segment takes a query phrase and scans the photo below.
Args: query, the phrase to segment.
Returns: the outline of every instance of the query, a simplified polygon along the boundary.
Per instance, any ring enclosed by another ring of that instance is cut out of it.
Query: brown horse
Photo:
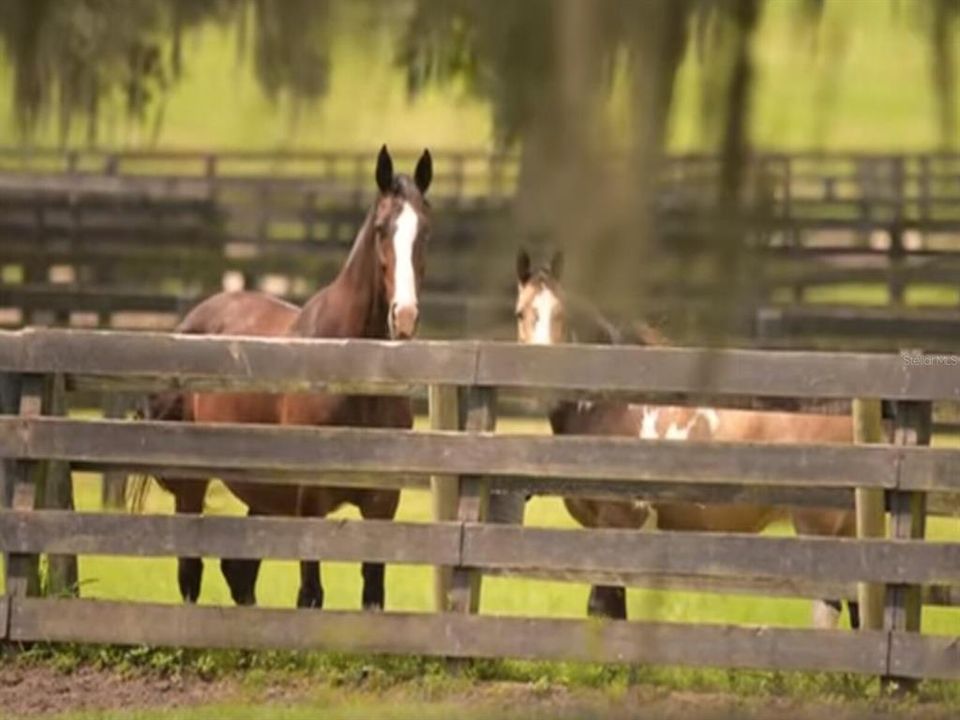
[[[787,443],[851,443],[854,437],[851,417],[794,413],[630,404],[616,401],[578,402],[562,401],[552,408],[549,417],[554,434],[617,435],[654,439]],[[776,520],[790,518],[799,534],[851,536],[856,532],[854,512],[810,508],[783,508],[746,504],[703,505],[698,503],[619,501],[569,498],[563,499],[569,512],[583,527],[641,528],[653,509],[658,530],[758,533]],[[559,282],[563,256],[556,254],[548,267],[533,271],[529,255],[521,249],[517,257],[518,295],[516,310],[519,342],[535,344],[554,344],[579,339],[571,330],[571,311]],[[591,589],[588,610],[591,614],[626,619],[625,588],[612,586],[596,586]],[[593,312],[586,317],[588,337],[614,342],[620,339],[616,329]],[[814,620],[818,626],[835,625],[840,608],[838,601],[824,601],[815,605]],[[654,330],[641,323],[634,329],[634,340],[642,344],[662,344],[665,340]],[[859,626],[858,606],[852,601],[849,606],[852,627]]]
[[[418,326],[418,300],[424,274],[424,249],[430,234],[430,207],[424,197],[432,178],[432,160],[425,150],[417,164],[413,178],[394,174],[392,160],[385,146],[379,152],[375,175],[379,192],[362,225],[345,262],[335,279],[309,299],[303,309],[258,292],[219,293],[196,306],[176,328],[180,333],[200,334],[332,338],[412,338]],[[412,428],[413,416],[409,399],[397,397],[232,393],[175,393],[151,397],[147,414],[151,419],[183,421]],[[227,487],[248,506],[249,515],[286,515],[322,517],[347,503],[358,507],[363,518],[394,519],[400,491],[228,482]],[[260,560],[224,558],[220,565],[236,603],[253,605]],[[175,496],[175,512],[201,514],[208,483],[191,479],[162,477],[157,482]],[[323,607],[319,561],[301,561],[301,583],[296,604],[301,607]],[[363,563],[363,608],[384,608],[384,564]],[[201,558],[179,558],[178,579],[183,600],[195,603],[200,593],[202,566]]]

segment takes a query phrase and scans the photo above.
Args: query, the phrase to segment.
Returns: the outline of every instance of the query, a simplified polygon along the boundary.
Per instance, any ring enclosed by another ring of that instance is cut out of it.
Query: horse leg
[[[641,505],[636,503],[600,501],[578,498],[564,498],[564,503],[571,516],[585,527],[641,528],[648,517],[649,509],[645,504]],[[593,585],[590,591],[587,610],[588,616],[619,620],[627,620],[627,607],[626,590],[624,586]]]
[[[361,569],[363,581],[362,600],[362,607],[366,610],[383,610],[385,606],[385,563],[363,562]],[[395,516],[399,502],[400,491],[369,491],[363,493],[359,508],[363,519],[371,519],[392,520]]]
[[[860,622],[859,603],[855,601],[848,601],[847,604],[851,630],[856,630],[860,629]]]
[[[626,592],[623,586],[596,585],[591,587],[588,603],[588,616],[593,617],[598,617],[617,620],[627,620]]]
[[[221,558],[221,571],[229,587],[232,598],[237,605],[246,606],[256,605],[256,584],[262,559],[256,558]],[[247,513],[248,517],[252,517],[263,514],[250,508]]]
[[[848,511],[824,510],[812,508],[793,508],[791,512],[791,517],[796,533],[801,536],[856,537],[855,515]],[[813,609],[813,626],[819,629],[835,629],[839,624],[843,606],[843,600],[829,599],[814,600]],[[859,605],[856,601],[847,601],[851,629],[860,628]]]
[[[175,501],[175,513],[180,514],[202,514],[204,500],[208,483],[203,481],[158,479],[158,483],[174,495]],[[187,603],[197,603],[200,594],[203,570],[203,563],[201,557],[179,557],[178,562],[178,584],[182,599]]]
[[[297,602],[297,608],[312,608],[321,609],[324,601],[324,593],[321,578],[319,561],[301,561],[300,568],[301,582]]]

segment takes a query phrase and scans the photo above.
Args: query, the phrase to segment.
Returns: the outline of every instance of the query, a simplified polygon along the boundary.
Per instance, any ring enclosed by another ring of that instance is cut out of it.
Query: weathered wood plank
[[[707,443],[638,440],[614,437],[473,435],[388,430],[94,420],[69,420],[50,418],[0,418],[0,454],[10,458],[67,460],[80,463],[207,468],[213,476],[218,468],[253,471],[368,472],[395,472],[421,474],[471,474],[671,482],[784,486],[873,487],[923,491],[960,489],[960,452],[948,449],[830,445]]]
[[[183,385],[208,388],[257,387],[274,390],[304,391],[353,382],[391,384],[463,383],[474,375],[476,352],[472,343],[410,342],[395,343],[358,340],[329,340],[250,338],[214,338],[200,336],[42,329],[28,329],[12,333],[0,333],[0,369],[18,370],[25,367],[39,373],[62,372],[72,374],[132,376],[177,376]]]
[[[23,599],[13,604],[10,633],[14,641],[80,642],[160,646],[319,650],[344,652],[436,655],[448,657],[487,657],[742,668],[854,672],[876,675],[886,670],[887,633],[730,627],[724,626],[495,617],[456,613],[430,614],[375,613],[182,606],[67,600]]]
[[[908,492],[898,489],[888,494],[891,518],[890,536],[897,539],[923,539],[925,532],[925,496],[918,492]],[[885,627],[890,630],[920,631],[922,607],[920,587],[909,587],[904,584],[888,586],[885,614]],[[898,446],[928,446],[931,439],[931,407],[929,403],[902,402],[895,405],[895,428],[894,443]]]
[[[496,430],[497,407],[497,396],[495,388],[483,387],[461,388],[458,402],[460,414],[459,426],[468,433],[492,433]],[[490,494],[488,479],[478,473],[460,476],[457,497],[457,518],[462,523],[483,523],[487,518]],[[453,570],[449,595],[449,607],[452,612],[475,613],[479,612],[482,578],[482,573],[464,563],[461,555],[461,560]]]
[[[20,376],[12,373],[0,373],[0,415],[14,415],[18,411],[20,399]],[[15,462],[4,456],[0,461],[0,508],[9,508],[12,502],[16,472]]]
[[[882,490],[858,488],[855,492],[856,514],[856,534],[858,538],[881,538],[885,536],[886,515]],[[885,440],[882,424],[881,401],[874,399],[860,399],[853,400],[854,440],[858,444],[881,443]],[[875,584],[859,584],[857,597],[860,607],[860,619],[861,627],[873,630],[881,630],[883,625],[884,586]]]
[[[0,640],[5,640],[8,638],[9,624],[9,612],[10,608],[9,603],[9,599],[7,595],[0,595]]]
[[[892,632],[920,632],[922,612],[922,587],[905,583],[888,583],[886,588],[884,628]],[[890,509],[890,537],[898,539],[923,539],[925,532],[925,495],[919,492],[908,492],[899,488],[887,493],[887,503]],[[931,439],[932,408],[930,403],[914,402],[897,402],[894,411],[895,421],[894,444],[898,446],[928,446]],[[913,682],[892,674],[889,670],[883,677],[883,682],[904,688],[912,686]]]
[[[948,680],[960,680],[960,637],[921,635],[917,633],[901,632],[892,632],[891,639],[889,668],[888,675],[901,678],[936,678]]]
[[[645,533],[627,530],[555,530],[479,524],[465,526],[463,540],[463,563],[471,566],[565,571],[659,573],[757,578],[795,578],[827,582],[847,583],[855,580],[925,584],[960,583],[960,543],[942,543],[811,537],[769,537],[716,533],[669,532]]]
[[[389,563],[434,564],[456,564],[460,558],[460,526],[455,523],[438,524],[408,523],[368,520],[362,521],[324,520],[309,518],[231,517],[176,515],[129,515],[45,511],[25,513],[0,512],[0,546],[15,552],[50,552],[67,551],[77,554],[151,556],[199,556],[249,558],[312,559],[319,557],[339,561],[373,561]]]
[[[821,398],[880,397],[891,399],[938,400],[960,398],[960,390],[955,381],[955,367],[947,365],[915,366],[905,363],[899,355],[776,351],[683,349],[678,348],[610,346],[539,346],[502,343],[484,343],[478,346],[479,357],[477,382],[490,385],[592,390],[601,392],[640,391],[710,393],[776,397],[807,396]]]
[[[451,431],[459,429],[459,411],[458,392],[455,386],[430,385],[428,393],[430,425],[432,431]],[[459,479],[455,476],[443,475],[435,475],[430,478],[432,497],[432,517],[434,522],[455,520],[457,516],[458,494]],[[447,611],[449,603],[448,598],[452,583],[452,566],[439,566],[434,567],[434,610],[438,612]]]
[[[37,508],[73,511],[74,507],[73,490],[69,463],[62,461],[50,461],[43,463],[42,476],[37,492]],[[78,570],[76,557],[73,555],[47,554],[47,576],[46,591],[52,595],[61,596],[78,593]],[[47,415],[63,416],[67,413],[65,384],[63,375],[46,376],[44,395],[44,410]]]
[[[248,387],[278,390],[308,390],[344,384],[455,384],[611,392],[720,394],[745,396],[834,398],[877,397],[899,400],[940,400],[960,398],[953,367],[947,364],[918,365],[904,361],[901,355],[605,346],[542,347],[490,342],[413,342],[395,343],[360,340],[325,340],[212,337],[70,330],[32,329],[0,335],[0,370],[136,377],[175,376],[183,383],[211,388]]]
[[[559,530],[479,523],[460,526],[458,522],[436,524],[255,517],[251,518],[150,515],[138,516],[50,511],[12,512],[0,512],[0,546],[14,553],[66,552],[80,554],[154,556],[227,556],[245,558],[309,559],[319,557],[336,561],[374,561],[394,563],[459,565],[472,568],[549,573],[583,578],[595,574],[611,575],[634,574],[705,576],[761,583],[770,580],[820,582],[846,586],[857,580],[933,584],[960,583],[960,543],[946,543],[806,537],[801,538],[701,533],[644,533],[622,530]]]
[[[35,554],[9,553],[6,558],[5,569],[6,576],[5,591],[9,596],[21,597],[40,593],[39,557]],[[32,512],[36,506],[37,487],[42,479],[43,462],[18,460],[11,463],[12,497],[10,506],[14,511]],[[45,384],[43,376],[33,375],[26,375],[20,377],[20,387],[18,412],[20,417],[33,418],[43,411]],[[9,460],[10,456],[2,455]]]

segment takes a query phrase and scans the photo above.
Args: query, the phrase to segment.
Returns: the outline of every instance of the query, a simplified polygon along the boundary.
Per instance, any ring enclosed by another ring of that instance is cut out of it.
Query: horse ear
[[[526,284],[529,280],[531,276],[531,262],[530,257],[526,250],[522,248],[518,251],[516,263],[517,278],[521,285]]]
[[[551,275],[555,280],[559,280],[562,273],[564,261],[564,256],[562,251],[557,251],[553,256],[550,263],[550,271]]]
[[[376,171],[376,181],[381,193],[386,193],[392,188],[394,175],[393,170],[393,161],[384,143],[378,155]]]
[[[424,149],[423,153],[420,158],[416,166],[414,177],[415,183],[422,194],[425,194],[431,183],[433,171],[432,164],[432,157],[428,150]]]

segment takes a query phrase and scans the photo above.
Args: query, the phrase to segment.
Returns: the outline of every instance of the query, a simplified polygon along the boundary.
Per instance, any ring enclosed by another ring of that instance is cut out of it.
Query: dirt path
[[[124,675],[118,672],[85,667],[67,672],[44,666],[0,666],[0,717],[19,717],[62,713],[68,711],[124,709],[194,705],[216,702],[231,697],[233,683],[226,681],[205,681],[199,678],[179,678],[145,674]]]
[[[469,683],[453,680],[436,685],[428,683],[400,683],[381,690],[363,685],[330,687],[320,678],[283,674],[259,676],[254,684],[239,677],[208,681],[195,676],[168,677],[142,672],[130,674],[84,666],[67,673],[45,665],[0,664],[0,718],[42,718],[69,712],[200,707],[211,704],[310,706],[322,714],[309,716],[322,719],[326,709],[336,716],[336,708],[370,706],[370,718],[387,711],[390,718],[418,718],[425,708],[456,708],[457,715],[471,720],[530,717],[571,719],[608,718],[619,720],[654,717],[669,720],[740,718],[787,720],[882,720],[906,718],[917,720],[943,720],[958,717],[958,709],[915,703],[897,707],[886,707],[846,701],[810,701],[794,698],[762,697],[740,698],[728,694],[687,692],[642,686],[620,691],[502,682]]]

